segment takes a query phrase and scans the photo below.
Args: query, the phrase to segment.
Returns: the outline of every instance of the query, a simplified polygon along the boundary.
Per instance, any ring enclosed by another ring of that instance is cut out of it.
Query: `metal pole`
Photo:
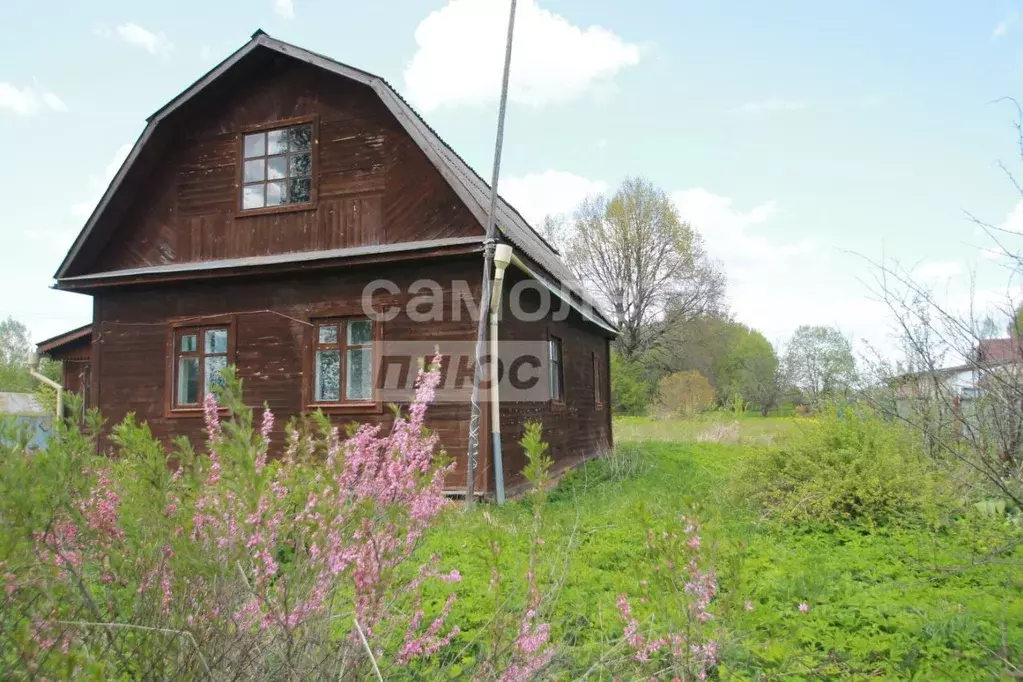
[[[491,295],[491,270],[496,240],[496,211],[501,158],[503,143],[515,19],[517,0],[511,0],[503,75],[498,117],[489,209],[485,228],[484,259],[482,282],[482,298],[478,323],[475,356],[475,368],[471,404],[467,466],[466,505],[471,507],[474,503],[476,466],[479,454],[481,409],[479,400],[480,386],[483,379],[482,362],[485,350],[487,322]]]

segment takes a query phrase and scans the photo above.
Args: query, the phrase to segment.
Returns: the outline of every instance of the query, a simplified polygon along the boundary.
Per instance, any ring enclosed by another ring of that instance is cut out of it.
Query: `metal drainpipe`
[[[52,380],[38,372],[39,356],[34,352],[30,352],[28,360],[30,375],[37,380],[55,389],[57,394],[56,407],[56,416],[59,421],[63,416],[63,393],[64,389],[61,384]]]
[[[496,500],[498,505],[503,504],[505,500],[505,495],[500,416],[499,371],[499,350],[498,327],[500,316],[504,275],[506,270],[512,259],[512,247],[506,244],[497,244],[494,255],[494,270],[493,291],[490,301],[490,353],[490,385],[492,442],[495,477]]]

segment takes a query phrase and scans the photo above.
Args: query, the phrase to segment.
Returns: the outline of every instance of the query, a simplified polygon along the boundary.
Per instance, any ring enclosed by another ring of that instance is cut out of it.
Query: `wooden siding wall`
[[[165,157],[139,166],[152,167],[117,224],[97,226],[98,231],[112,235],[90,265],[76,274],[165,264],[359,246],[481,234],[483,229],[370,88],[279,55],[254,74],[229,77],[172,122],[173,128]],[[249,127],[306,116],[315,116],[314,177],[315,204],[311,209],[255,215],[239,213],[240,137]]]
[[[478,298],[480,257],[476,255],[408,265],[353,267],[336,273],[261,280],[232,280],[224,284],[199,283],[107,291],[97,301],[94,324],[94,367],[103,380],[92,392],[109,426],[120,422],[130,410],[149,425],[154,435],[167,443],[176,435],[186,435],[199,448],[204,434],[202,416],[169,416],[165,403],[167,397],[168,333],[172,322],[192,317],[234,314],[235,362],[247,405],[257,408],[266,401],[277,417],[272,437],[277,448],[283,447],[285,422],[302,411],[303,390],[308,379],[303,363],[312,328],[298,321],[319,317],[362,314],[361,297],[366,283],[378,278],[391,279],[406,293],[411,283],[420,277],[434,279],[449,290],[451,281],[464,281]],[[450,487],[464,490],[469,408],[467,388],[464,401],[439,403],[429,410],[427,424],[439,434],[441,444],[456,460],[456,469],[449,480]],[[476,325],[464,314],[461,322],[416,323],[402,314],[382,327],[387,341],[472,341]],[[331,417],[340,425],[353,421],[389,424],[392,418],[386,405],[379,414],[346,414]],[[377,311],[406,305],[410,294],[383,294],[374,301]]]
[[[512,312],[512,292],[516,284],[527,279],[513,265],[507,271],[499,332],[500,341],[547,341],[551,333],[562,340],[563,371],[565,396],[564,405],[555,407],[549,402],[521,402],[505,401],[502,395],[501,426],[506,487],[514,487],[524,483],[521,471],[526,462],[524,452],[519,442],[524,433],[524,423],[538,420],[543,426],[544,439],[549,443],[549,453],[554,461],[554,470],[558,471],[599,455],[608,449],[612,443],[609,407],[609,340],[573,310],[563,322],[552,319],[561,303],[557,298],[548,319],[533,321],[517,320]],[[521,294],[521,309],[529,312],[538,310],[541,298],[533,281]],[[597,410],[594,397],[593,356],[595,352],[601,369],[601,381],[603,385],[604,407]],[[499,351],[504,365],[508,366],[513,358],[506,352]]]

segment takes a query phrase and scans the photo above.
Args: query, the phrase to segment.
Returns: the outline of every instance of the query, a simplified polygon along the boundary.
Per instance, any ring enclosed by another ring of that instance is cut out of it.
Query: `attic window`
[[[307,203],[311,202],[311,159],[312,123],[272,130],[256,132],[244,135],[241,204],[243,210]]]

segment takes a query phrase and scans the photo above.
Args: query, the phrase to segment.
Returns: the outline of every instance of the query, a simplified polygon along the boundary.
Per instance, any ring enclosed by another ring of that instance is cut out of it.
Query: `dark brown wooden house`
[[[453,492],[464,490],[472,368],[463,362],[476,334],[476,318],[461,309],[467,299],[480,302],[488,186],[383,79],[257,32],[252,40],[155,113],[57,271],[56,288],[92,296],[93,324],[39,344],[39,349],[64,362],[64,383],[115,423],[132,411],[165,441],[179,435],[202,439],[202,399],[225,365],[236,365],[248,405],[268,404],[277,414],[277,444],[288,416],[319,408],[338,421],[389,421],[391,350],[439,347],[445,355],[445,398],[431,408],[428,421],[458,465],[448,485]],[[616,329],[586,298],[555,251],[509,204],[498,200],[499,241],[513,248],[497,334],[501,362],[510,369],[529,353],[542,357],[525,365],[545,374],[526,391],[510,391],[500,402],[505,479],[510,487],[520,482],[523,456],[517,443],[525,420],[541,420],[558,468],[595,456],[610,446],[609,343]],[[490,402],[486,402],[476,490],[494,491]],[[426,295],[442,302],[440,312],[423,303]]]

